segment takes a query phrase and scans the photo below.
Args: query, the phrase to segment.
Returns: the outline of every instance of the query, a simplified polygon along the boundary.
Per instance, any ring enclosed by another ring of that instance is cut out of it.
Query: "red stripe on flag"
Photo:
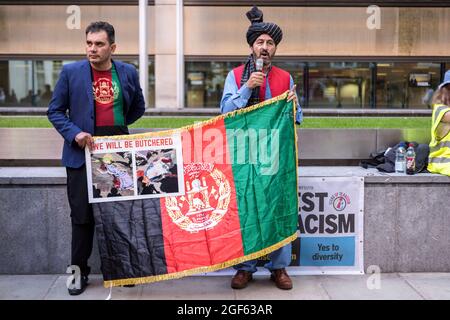
[[[232,169],[229,156],[227,139],[224,122],[221,120],[212,125],[208,125],[198,129],[192,129],[182,135],[185,188],[185,196],[161,198],[161,216],[167,269],[168,273],[172,273],[195,268],[209,266],[225,262],[243,256],[243,246]]]

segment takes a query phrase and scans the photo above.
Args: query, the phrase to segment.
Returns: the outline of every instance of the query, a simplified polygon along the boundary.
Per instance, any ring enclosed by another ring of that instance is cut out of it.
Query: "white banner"
[[[299,214],[300,252],[299,267],[294,268],[301,274],[364,274],[363,253],[363,221],[364,205],[364,177],[299,177]]]

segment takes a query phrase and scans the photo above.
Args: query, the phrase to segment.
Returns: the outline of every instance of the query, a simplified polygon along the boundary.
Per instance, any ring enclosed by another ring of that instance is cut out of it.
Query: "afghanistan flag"
[[[97,238],[105,287],[132,284],[146,283],[177,278],[198,273],[217,270],[265,255],[293,241],[297,236],[298,211],[297,162],[295,118],[294,102],[287,102],[287,93],[259,104],[222,115],[194,125],[173,130],[125,136],[128,140],[174,134],[181,135],[184,193],[180,195],[138,200],[93,203]]]

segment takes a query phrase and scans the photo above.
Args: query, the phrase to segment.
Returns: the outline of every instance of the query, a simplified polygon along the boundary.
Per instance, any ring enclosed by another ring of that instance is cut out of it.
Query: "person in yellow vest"
[[[444,82],[440,84],[433,97],[432,104],[433,108],[431,134],[430,151],[428,165],[427,169],[432,173],[437,173],[450,176],[450,69],[445,73]]]

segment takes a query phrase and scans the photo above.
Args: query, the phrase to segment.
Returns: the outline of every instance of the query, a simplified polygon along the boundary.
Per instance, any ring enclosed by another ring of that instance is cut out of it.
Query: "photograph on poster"
[[[179,189],[178,182],[176,149],[162,149],[158,150],[144,150],[136,151],[135,155],[136,159],[136,166],[137,170],[136,174],[137,180],[138,195],[155,194],[167,194],[178,193]]]
[[[131,152],[112,152],[110,153],[99,153],[91,155],[92,161],[92,178],[93,198],[101,198],[123,196],[131,196],[134,194],[133,171],[132,165]]]

